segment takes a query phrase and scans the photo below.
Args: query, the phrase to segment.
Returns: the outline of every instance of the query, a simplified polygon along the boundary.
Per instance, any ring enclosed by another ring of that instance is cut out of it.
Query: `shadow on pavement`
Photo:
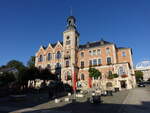
[[[34,111],[22,112],[23,113],[56,113],[54,112],[59,113],[149,113],[150,111],[150,107],[149,109],[150,103],[150,102],[142,102],[142,105],[132,105],[116,104],[91,104],[87,102],[79,103],[81,102],[75,102],[77,103],[73,103],[69,104],[59,107],[48,109],[32,110]]]

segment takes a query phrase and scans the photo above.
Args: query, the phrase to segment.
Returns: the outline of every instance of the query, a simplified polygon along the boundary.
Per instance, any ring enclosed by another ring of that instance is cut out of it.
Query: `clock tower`
[[[62,75],[62,79],[61,77],[62,81],[63,81],[71,85],[72,85],[73,77],[76,72],[76,76],[78,71],[77,64],[78,60],[77,55],[79,44],[79,34],[76,28],[75,21],[76,23],[76,21],[75,17],[71,16],[70,15],[67,19],[67,27],[65,31],[63,33],[63,53],[64,51],[63,58],[63,62]]]

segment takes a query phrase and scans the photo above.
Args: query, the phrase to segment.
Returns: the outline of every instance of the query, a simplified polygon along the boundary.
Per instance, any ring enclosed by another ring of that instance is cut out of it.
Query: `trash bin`
[[[115,90],[115,92],[119,92],[119,88],[114,88]]]
[[[89,99],[90,101],[90,103],[101,103],[101,96],[99,95],[95,95],[93,96]]]

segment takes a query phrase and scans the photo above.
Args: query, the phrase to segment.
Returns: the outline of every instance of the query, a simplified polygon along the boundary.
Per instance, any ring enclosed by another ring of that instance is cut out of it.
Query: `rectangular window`
[[[92,65],[92,60],[89,60],[89,67],[93,66]]]
[[[81,61],[81,68],[84,68],[84,61]]]
[[[67,40],[66,43],[66,45],[70,45],[70,40]]]
[[[111,63],[111,57],[107,57],[107,64],[110,65]]]
[[[101,59],[98,59],[98,65],[101,65],[102,64]]]
[[[81,57],[84,57],[84,52],[81,52]]]
[[[101,53],[100,49],[97,50],[97,55],[100,55]]]
[[[93,66],[96,66],[97,64],[97,59],[94,59],[93,62]]]
[[[106,53],[107,55],[110,54],[110,48],[106,48]]]
[[[89,51],[89,55],[92,55],[92,53],[93,52]]]
[[[96,50],[93,50],[93,55],[96,55]]]

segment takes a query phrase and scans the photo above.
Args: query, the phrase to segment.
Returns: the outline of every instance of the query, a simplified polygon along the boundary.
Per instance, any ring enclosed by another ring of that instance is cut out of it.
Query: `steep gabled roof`
[[[58,42],[50,45],[53,47],[54,48],[57,44]],[[60,43],[63,47],[63,42],[61,42]]]
[[[50,45],[53,47],[54,48],[57,44],[58,42]],[[48,46],[42,46],[44,45],[40,46],[44,49],[47,49]],[[63,47],[63,42],[61,42],[60,43]]]

